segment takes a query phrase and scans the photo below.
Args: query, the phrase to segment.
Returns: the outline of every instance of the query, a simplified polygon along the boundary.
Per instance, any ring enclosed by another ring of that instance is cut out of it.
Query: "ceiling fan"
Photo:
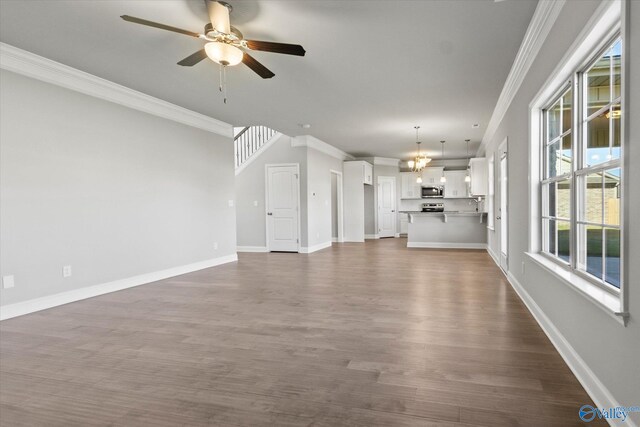
[[[123,14],[121,18],[126,21],[174,32],[203,40],[206,43],[203,48],[178,62],[182,66],[192,66],[202,61],[207,57],[221,66],[221,81],[220,88],[221,92],[224,85],[224,69],[228,66],[233,66],[242,62],[263,79],[273,78],[275,74],[246,52],[246,49],[299,56],[304,56],[306,52],[301,45],[244,39],[242,33],[230,24],[229,15],[233,7],[224,1],[216,0],[205,0],[210,20],[205,26],[203,33],[198,33],[155,22]]]

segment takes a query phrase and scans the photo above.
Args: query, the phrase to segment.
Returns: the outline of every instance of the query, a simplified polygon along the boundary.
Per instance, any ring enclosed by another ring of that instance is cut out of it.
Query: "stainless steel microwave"
[[[443,188],[440,186],[426,186],[421,188],[421,197],[424,198],[443,198]]]

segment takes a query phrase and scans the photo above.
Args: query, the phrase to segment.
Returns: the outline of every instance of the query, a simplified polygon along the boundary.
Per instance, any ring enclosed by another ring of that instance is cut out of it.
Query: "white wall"
[[[307,227],[306,212],[306,191],[307,161],[307,147],[291,147],[291,137],[282,134],[278,140],[268,147],[264,148],[257,158],[236,176],[235,184],[237,203],[237,239],[239,247],[266,247],[265,195],[265,177],[266,165],[273,164],[296,163],[300,165],[300,182],[301,234],[300,238],[301,246],[306,246]]]
[[[342,160],[304,145],[292,146],[292,138],[282,134],[277,141],[259,153],[257,158],[236,176],[238,246],[248,248],[266,248],[265,203],[265,168],[267,164],[296,163],[300,165],[300,185],[301,249],[331,242],[331,177],[330,170],[342,171]],[[297,143],[302,143],[306,140],[305,136],[297,137]]]
[[[333,240],[338,238],[338,195],[338,175],[331,173],[331,217],[332,229],[331,236]]]
[[[318,245],[327,244],[331,242],[331,174],[330,170],[342,171],[342,160],[333,157],[313,149],[308,149],[307,154],[307,216],[308,234],[305,246],[311,248]]]
[[[640,223],[633,218],[625,223],[630,250],[625,254],[629,270],[629,308],[631,316],[626,328],[583,297],[533,262],[525,254],[528,247],[528,174],[528,106],[594,12],[600,1],[568,1],[567,2],[498,129],[487,148],[487,158],[505,138],[509,137],[509,228],[509,270],[602,383],[622,405],[637,405],[640,400],[640,322],[640,262]],[[631,214],[640,212],[640,123],[640,2],[630,1],[630,70],[628,83],[631,94],[628,105],[630,137],[627,143],[627,154],[630,160],[627,200]],[[489,231],[489,244],[496,254],[499,250],[498,233]],[[640,423],[640,414],[633,414],[633,420]],[[496,172],[500,162],[496,156]]]
[[[0,290],[3,306],[32,299],[229,255],[235,253],[235,209],[227,205],[234,197],[233,147],[231,139],[3,70],[0,74],[0,275],[15,275],[15,288]],[[63,265],[72,265],[72,277],[62,278]]]

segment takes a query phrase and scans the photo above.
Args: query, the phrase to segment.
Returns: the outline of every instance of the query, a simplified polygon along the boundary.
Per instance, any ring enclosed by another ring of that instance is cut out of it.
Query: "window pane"
[[[561,170],[561,174],[571,173],[572,169],[572,136],[569,132],[562,140]]]
[[[561,104],[559,99],[547,112],[547,142],[552,140],[556,138],[560,135],[561,117]]]
[[[582,210],[583,216],[582,220],[589,222],[601,224],[603,223],[603,202],[602,179],[602,172],[598,172],[587,175],[583,182],[586,184],[583,188],[584,193]]]
[[[613,131],[613,137],[611,150],[610,154],[611,158],[616,159],[620,158],[621,136],[621,113],[620,104],[616,104],[612,106],[610,117],[610,125]]]
[[[594,226],[581,224],[579,227],[579,261],[578,266],[580,269],[589,273],[601,280],[603,279],[603,253],[602,240],[603,228]]]
[[[549,178],[561,175],[561,161],[560,142],[559,140],[554,143],[547,146],[547,165],[546,178]]]
[[[609,147],[609,112],[608,110],[588,121],[586,130],[587,134],[586,154],[585,163],[588,165],[595,165],[609,160],[611,155]]]
[[[570,213],[571,187],[570,180],[563,180],[556,183],[556,194],[557,206],[556,210],[558,218],[570,218]]]
[[[556,225],[556,221],[554,220],[544,219],[545,225],[544,230],[545,234],[547,243],[545,248],[547,252],[555,256],[556,254],[556,234],[557,230]]]
[[[613,285],[618,288],[620,287],[620,232],[618,229],[606,228],[604,229],[605,236],[605,281]]]
[[[571,261],[570,260],[570,223],[567,221],[556,221],[557,235],[557,241],[556,245],[558,253],[558,257],[562,259],[567,262]]]
[[[603,107],[610,102],[610,52],[606,52],[594,65],[587,73],[586,77],[587,86],[586,91],[588,115],[595,113],[599,109]]]
[[[622,43],[619,39],[614,45],[611,51],[611,58],[612,62],[613,74],[612,78],[613,82],[614,99],[620,97],[621,95],[620,89],[621,85],[621,59]]]
[[[572,95],[572,90],[568,90],[562,98],[562,133],[566,132],[571,128],[572,124],[572,99],[573,93]]]
[[[606,170],[604,173],[604,190],[603,194],[604,198],[604,206],[605,210],[604,215],[604,224],[620,226],[620,185],[621,169],[618,168]]]
[[[571,149],[572,143],[572,138],[571,134],[567,134],[565,137],[547,146],[545,178],[550,178],[569,173],[571,173],[572,169],[571,162],[572,164],[572,153]]]

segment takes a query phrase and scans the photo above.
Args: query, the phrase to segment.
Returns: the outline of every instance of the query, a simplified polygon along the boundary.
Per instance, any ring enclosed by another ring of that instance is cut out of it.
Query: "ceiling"
[[[0,41],[12,45],[237,126],[264,124],[292,136],[308,133],[353,155],[404,158],[415,154],[415,125],[421,125],[422,148],[432,157],[440,158],[440,140],[447,140],[445,158],[462,157],[466,152],[464,139],[472,139],[472,152],[477,149],[535,8],[536,0],[365,1],[275,1],[228,1],[233,5],[232,24],[240,29],[246,38],[302,44],[308,53],[305,58],[253,51],[252,55],[277,75],[264,81],[242,64],[228,70],[228,105],[218,91],[218,66],[207,60],[189,69],[175,63],[203,47],[199,39],[125,22],[118,17],[123,13],[201,33],[208,18],[203,0],[148,1],[86,0],[1,0],[0,5]],[[311,124],[311,129],[301,129],[300,124]]]

